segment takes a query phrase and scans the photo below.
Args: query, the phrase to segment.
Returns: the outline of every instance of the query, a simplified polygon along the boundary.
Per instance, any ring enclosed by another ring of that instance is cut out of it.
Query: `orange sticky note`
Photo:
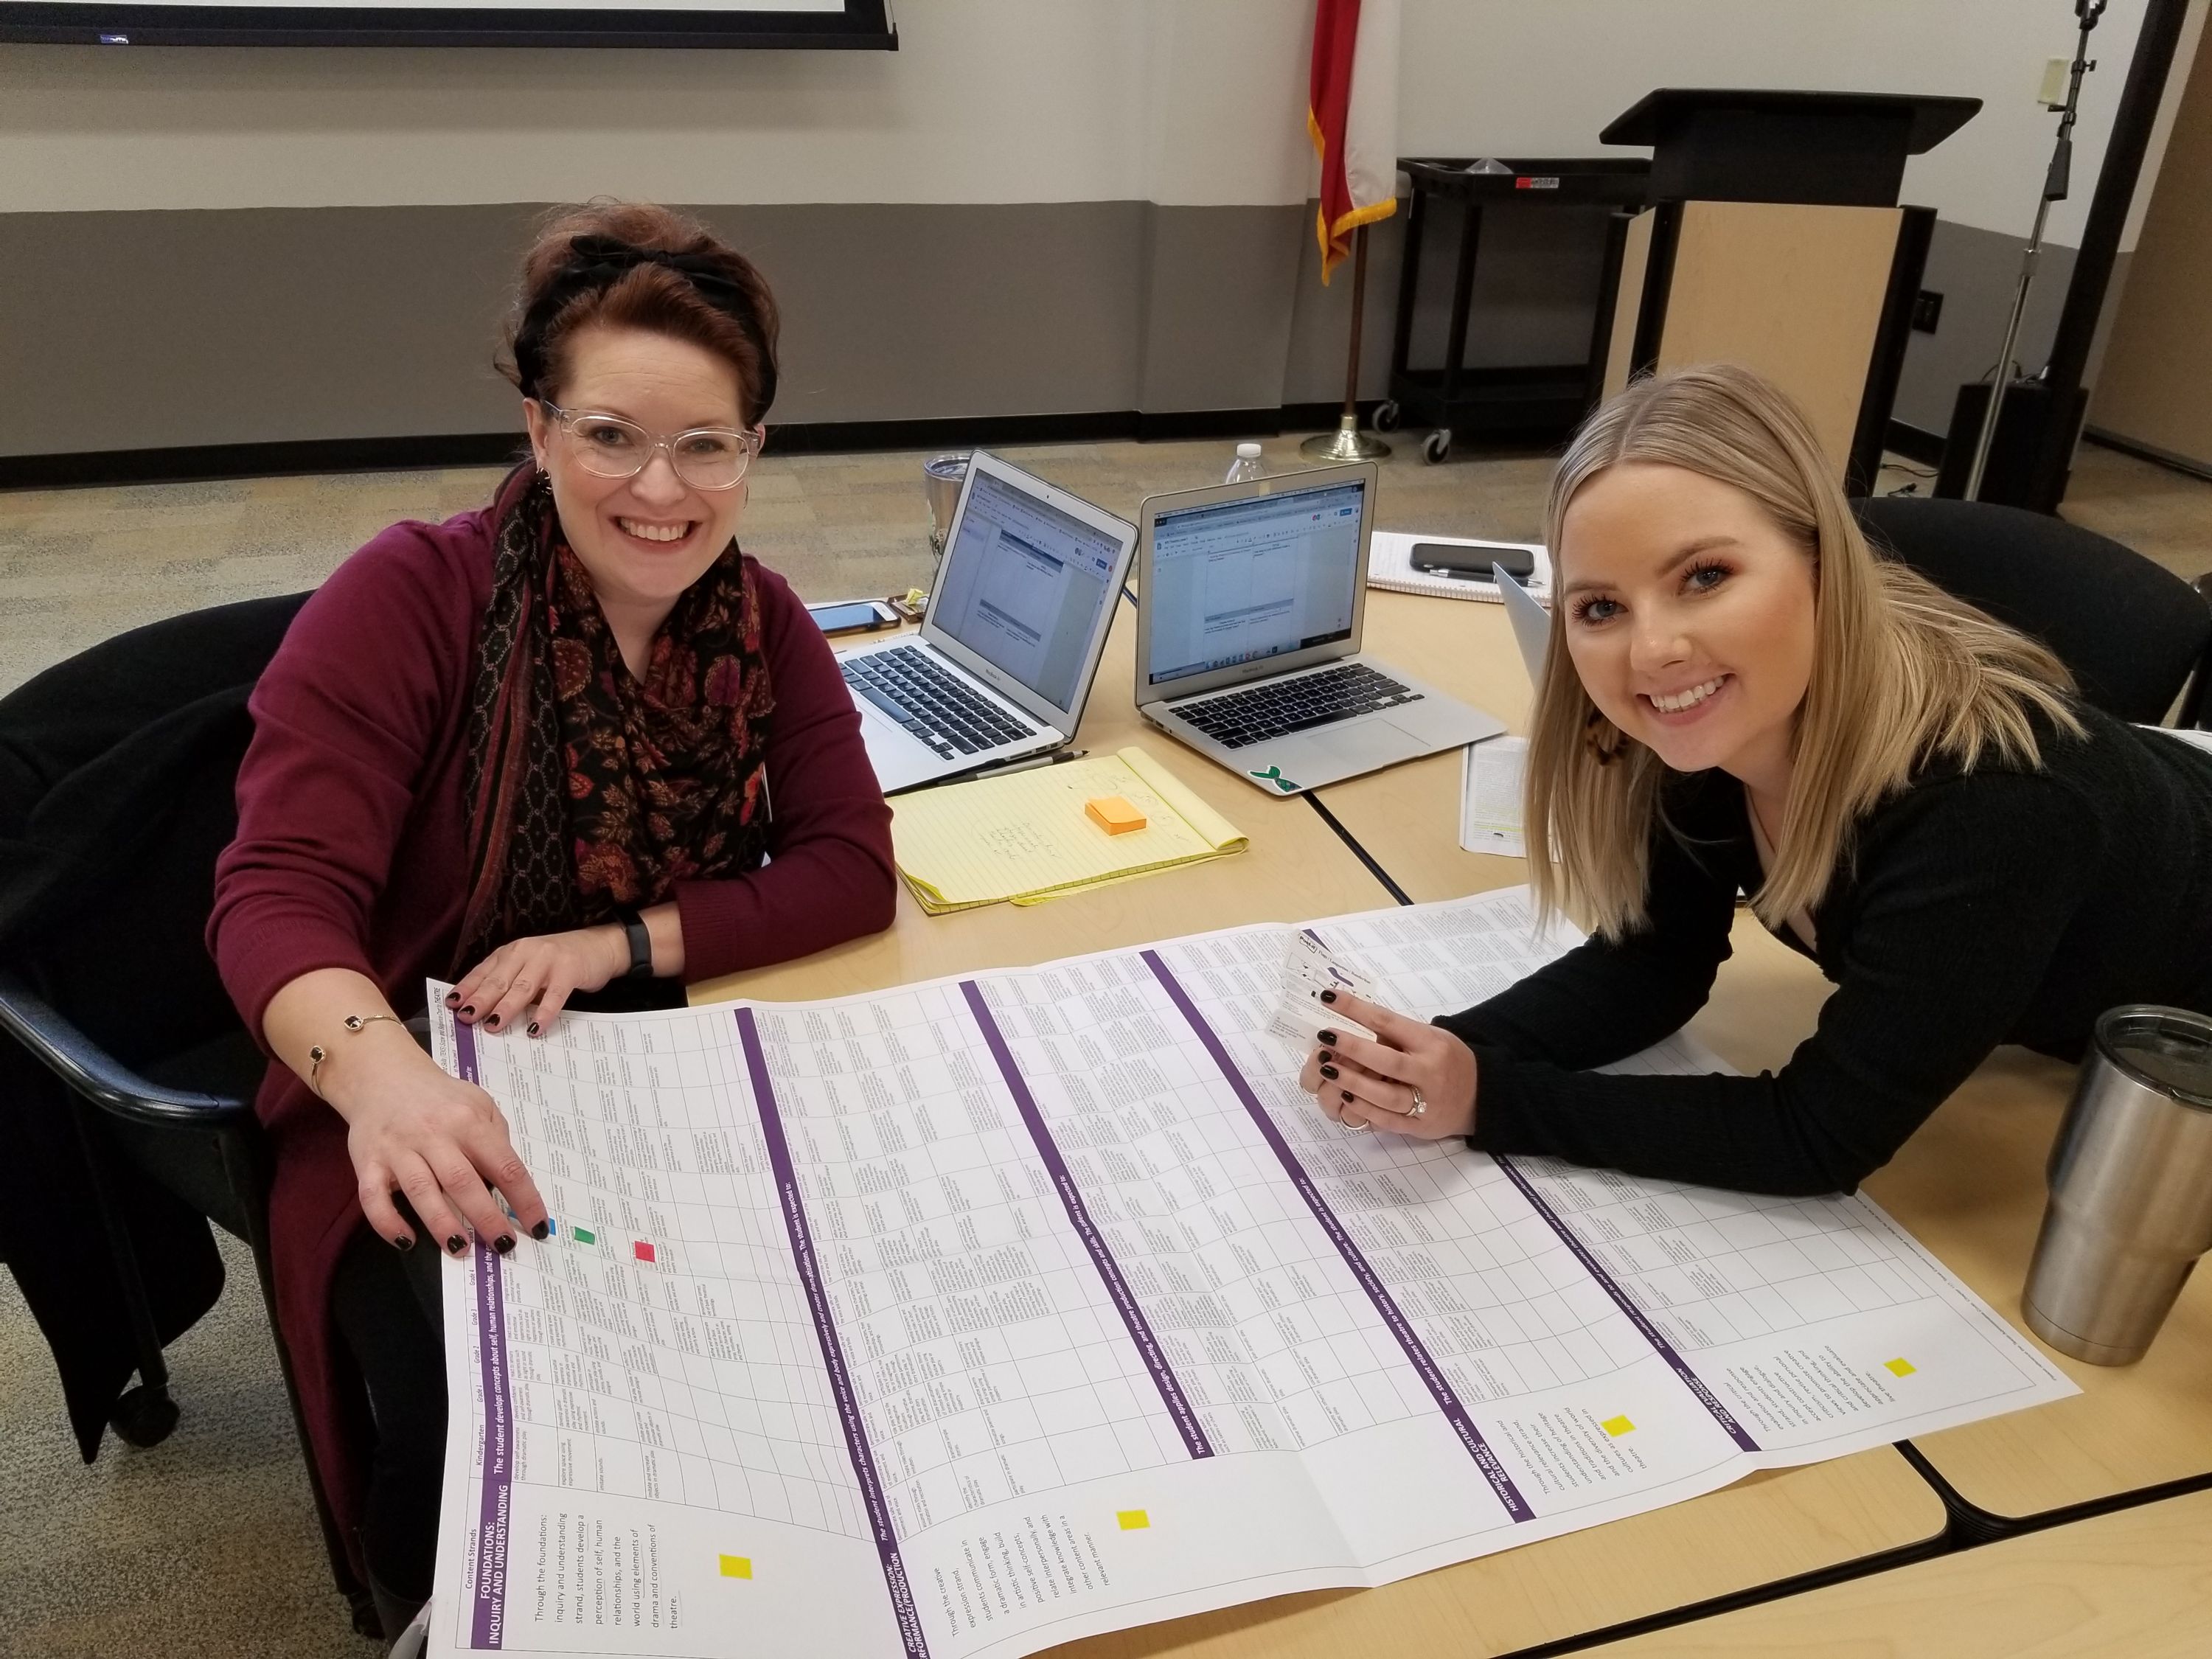
[[[1117,794],[1094,798],[1085,801],[1085,814],[1111,836],[1146,828],[1147,821],[1146,816],[1124,798]]]

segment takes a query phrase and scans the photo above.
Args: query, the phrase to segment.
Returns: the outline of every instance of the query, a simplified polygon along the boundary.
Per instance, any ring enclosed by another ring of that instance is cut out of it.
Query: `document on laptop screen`
[[[1355,604],[1364,485],[1351,483],[1307,491],[1212,504],[1157,517],[1148,579],[1154,583],[1148,683],[1156,686],[1193,675],[1349,638]]]
[[[941,591],[930,619],[957,641],[1014,677],[1058,708],[1070,709],[1100,615],[1105,606],[1118,546],[1113,538],[986,471],[975,475],[957,539],[945,556]]]

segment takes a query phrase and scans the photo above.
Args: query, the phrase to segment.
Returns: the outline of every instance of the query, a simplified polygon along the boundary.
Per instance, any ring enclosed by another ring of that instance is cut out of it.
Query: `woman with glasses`
[[[489,1096],[444,1073],[401,1022],[422,1011],[426,977],[453,981],[455,1018],[487,1033],[538,1040],[577,998],[602,993],[601,1006],[681,1003],[683,984],[799,956],[888,926],[895,901],[888,818],[849,696],[823,636],[784,582],[738,549],[748,473],[776,386],[776,308],[751,263],[695,225],[656,207],[611,204],[571,214],[550,228],[526,258],[510,349],[532,452],[483,508],[437,525],[398,524],[353,556],[307,605],[253,696],[257,735],[238,779],[239,837],[220,861],[209,941],[235,1001],[276,1060],[258,1105],[277,1151],[271,1211],[279,1307],[322,1480],[392,1635],[429,1592],[446,1413],[435,1256],[547,1237],[548,1212]]]

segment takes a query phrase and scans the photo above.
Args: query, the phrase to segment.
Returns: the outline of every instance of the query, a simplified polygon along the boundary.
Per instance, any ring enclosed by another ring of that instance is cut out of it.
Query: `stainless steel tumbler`
[[[941,557],[968,467],[968,453],[942,454],[927,459],[923,465],[925,487],[932,520],[929,540],[933,553]]]
[[[2063,1353],[2098,1364],[2132,1364],[2146,1352],[2201,1255],[2212,1247],[2212,1018],[2172,1008],[2134,1005],[2110,1010],[2100,1018],[2048,1167],[2050,1198],[2024,1294],[2025,1319],[2035,1334]]]

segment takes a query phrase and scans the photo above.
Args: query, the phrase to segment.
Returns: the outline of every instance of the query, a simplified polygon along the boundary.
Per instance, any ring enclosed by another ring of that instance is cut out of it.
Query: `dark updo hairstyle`
[[[588,325],[635,329],[687,341],[729,362],[738,375],[745,424],[763,421],[776,391],[778,313],[767,283],[753,264],[696,222],[657,205],[606,202],[558,211],[526,255],[502,373],[529,398],[552,398],[569,371],[568,346],[577,331]]]

